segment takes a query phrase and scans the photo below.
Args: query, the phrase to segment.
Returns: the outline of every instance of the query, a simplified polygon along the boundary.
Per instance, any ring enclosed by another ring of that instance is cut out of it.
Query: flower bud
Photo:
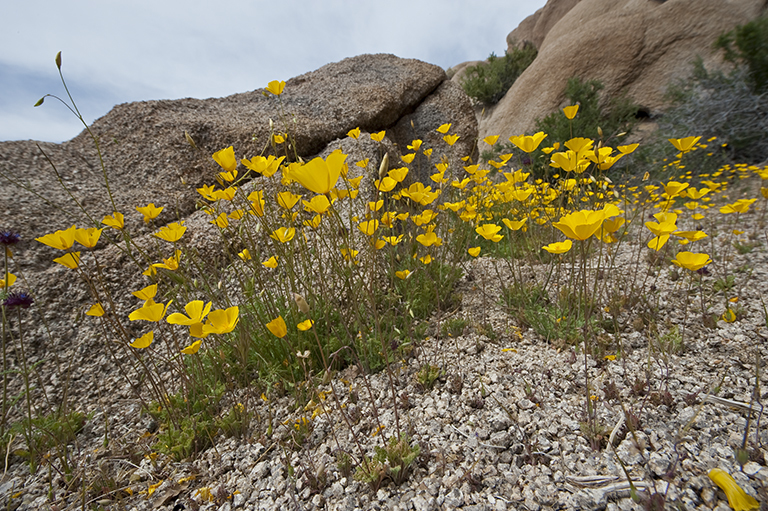
[[[195,149],[198,149],[197,145],[187,131],[185,130],[184,134],[185,136],[186,141],[190,144],[189,145]]]
[[[58,69],[62,68],[61,67],[62,62],[61,57],[61,51],[59,51],[56,56],[55,61],[56,64]]]
[[[380,164],[379,173],[379,178],[380,180],[384,178],[387,174],[389,170],[389,162],[388,153],[385,153]]]
[[[293,293],[294,299],[300,311],[305,314],[309,314],[310,308],[304,297],[296,293]]]

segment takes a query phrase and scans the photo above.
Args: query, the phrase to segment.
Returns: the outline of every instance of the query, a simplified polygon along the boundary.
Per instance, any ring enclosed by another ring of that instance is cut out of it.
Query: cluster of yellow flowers
[[[372,190],[377,197],[366,204],[364,217],[350,217],[358,231],[369,240],[368,248],[375,251],[402,243],[404,239],[414,241],[413,258],[428,266],[439,255],[436,251],[446,244],[444,237],[456,229],[441,225],[444,216],[470,224],[479,238],[496,244],[509,235],[512,244],[531,227],[549,227],[549,242],[540,247],[553,255],[571,251],[574,241],[582,243],[594,238],[606,244],[616,243],[628,228],[630,208],[637,208],[642,197],[658,211],[644,225],[653,236],[647,247],[659,252],[673,235],[685,246],[708,237],[701,229],[683,230],[677,227],[687,209],[694,222],[703,219],[714,194],[724,189],[726,181],[703,181],[700,190],[683,181],[669,180],[661,186],[616,186],[603,174],[619,160],[637,149],[638,144],[620,145],[615,149],[590,139],[573,138],[560,145],[558,141],[541,151],[549,157],[549,166],[556,171],[551,180],[538,179],[530,182],[530,172],[509,169],[514,154],[504,154],[487,162],[503,179],[463,157],[467,165],[456,171],[445,158],[434,164],[435,172],[430,175],[431,184],[416,182],[405,184],[410,165],[419,153],[430,162],[433,148],[425,148],[422,140],[413,140],[402,160],[405,166],[389,169],[386,156]],[[337,202],[357,199],[363,175],[352,177],[346,155],[339,150],[307,162],[285,163],[285,156],[256,156],[238,161],[247,171],[240,175],[233,146],[214,153],[212,158],[222,169],[216,176],[221,188],[209,184],[197,190],[209,204],[204,208],[219,229],[229,229],[233,222],[243,222],[253,217],[274,242],[286,245],[321,229],[325,218],[338,217]],[[238,307],[210,311],[212,303],[194,299],[185,306],[186,315],[173,312],[166,322],[189,327],[190,336],[199,340],[181,351],[195,354],[206,335],[230,333],[238,323]],[[81,229],[74,227],[38,238],[43,243],[68,253],[54,260],[70,269],[78,268],[81,253],[70,250],[75,241],[91,249],[98,243],[102,228]],[[160,322],[171,304],[154,303],[156,284],[133,294],[144,300],[143,306],[130,314],[129,319]],[[254,174],[279,181],[283,187],[268,204],[264,189],[241,194],[238,184]],[[671,262],[694,272],[713,262],[708,254],[681,250]],[[548,136],[540,133],[510,137],[510,142],[524,153],[534,153]],[[182,221],[160,227],[154,236],[175,246],[187,231]],[[348,235],[336,248],[346,264],[358,264],[362,247],[353,247]],[[669,140],[679,152],[676,168],[682,168],[678,160],[687,153],[705,145],[699,143],[700,137]],[[176,249],[171,257],[151,265],[144,275],[154,276],[158,268],[177,271],[183,251]],[[757,199],[741,199],[720,208],[721,214],[744,214]],[[156,219],[163,209],[152,204],[136,208],[146,223]],[[277,337],[284,337],[288,330],[281,316],[264,326]],[[103,225],[122,231],[125,217],[117,211],[103,219]],[[460,136],[450,133],[451,123],[435,128],[450,148]],[[274,253],[260,263],[268,271],[277,269],[283,259]],[[130,344],[137,349],[151,345],[153,331]],[[266,91],[279,97],[284,92],[285,82],[270,83]],[[398,279],[407,280],[416,269],[404,268],[393,273]],[[564,115],[571,120],[577,115],[578,105],[564,108]],[[237,254],[246,264],[254,257],[247,247]],[[87,314],[97,316],[105,313],[101,303],[96,303]],[[418,229],[415,235],[399,226],[409,221]],[[466,249],[473,258],[481,255],[480,245]],[[489,136],[482,141],[491,147],[497,143],[499,136]],[[382,142],[386,132],[371,133],[371,140]],[[358,127],[348,132],[349,138],[358,139],[362,133]],[[313,324],[310,319],[299,324],[299,330],[309,330]],[[287,133],[271,140],[278,145],[287,142]],[[368,158],[355,164],[363,170],[369,166]],[[768,170],[756,169],[763,179],[768,179]],[[575,207],[582,202],[590,206],[584,210]],[[223,208],[223,203],[237,204],[242,206]],[[768,188],[762,187],[762,195],[768,199]],[[276,213],[275,219],[267,216],[268,210]],[[552,238],[559,231],[565,239]],[[679,200],[685,201],[681,210],[677,205]],[[295,208],[301,203],[304,213]]]

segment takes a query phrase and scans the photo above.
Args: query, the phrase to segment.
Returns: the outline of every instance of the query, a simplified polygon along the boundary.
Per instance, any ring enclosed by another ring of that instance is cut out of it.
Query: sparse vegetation
[[[486,62],[468,68],[461,84],[468,96],[483,104],[492,105],[498,102],[506,93],[522,73],[534,60],[538,52],[533,45],[527,45],[522,48],[515,48],[511,51],[505,51],[504,56],[497,56],[492,52]]]

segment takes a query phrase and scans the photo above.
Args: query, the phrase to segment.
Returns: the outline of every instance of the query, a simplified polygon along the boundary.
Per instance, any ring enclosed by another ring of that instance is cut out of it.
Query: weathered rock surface
[[[766,8],[765,0],[672,0],[664,2],[653,0],[550,0],[544,7],[522,22],[506,39],[509,45],[531,42],[540,50],[537,58],[515,83],[498,105],[481,120],[481,137],[497,133],[504,138],[531,130],[536,120],[565,105],[564,87],[571,76],[601,80],[605,86],[603,97],[613,97],[625,93],[652,115],[663,111],[665,88],[672,82],[689,76],[693,60],[700,55],[707,66],[719,65],[720,57],[710,48],[718,35],[760,15]]]

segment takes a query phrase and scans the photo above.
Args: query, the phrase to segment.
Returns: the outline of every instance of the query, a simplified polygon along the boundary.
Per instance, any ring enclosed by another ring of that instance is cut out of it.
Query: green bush
[[[747,69],[747,81],[754,93],[762,93],[768,91],[768,16],[764,16],[754,20],[731,31],[721,34],[715,43],[715,47],[724,50],[726,59],[737,64],[746,65]]]
[[[486,105],[492,105],[498,102],[506,93],[516,80],[537,56],[537,49],[531,45],[527,45],[520,49],[514,49],[510,52],[506,50],[503,58],[491,53],[486,62],[468,68],[461,84],[467,95]]]

